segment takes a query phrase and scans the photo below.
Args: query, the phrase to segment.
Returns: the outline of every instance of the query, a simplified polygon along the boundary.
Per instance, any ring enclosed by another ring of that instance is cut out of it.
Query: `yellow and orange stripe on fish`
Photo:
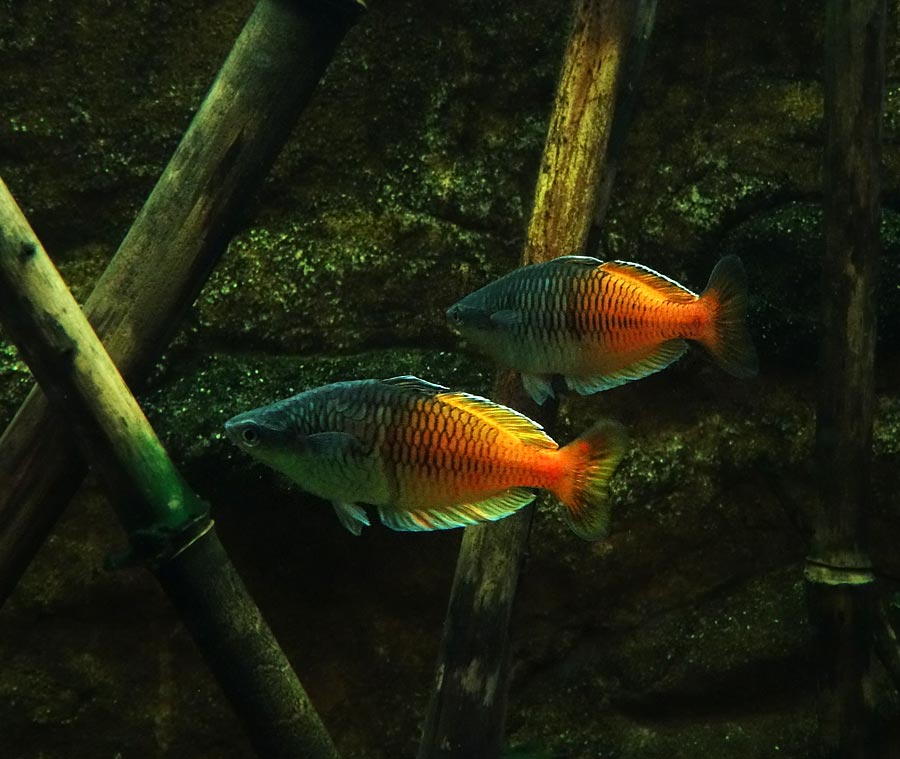
[[[533,421],[515,411],[477,396],[456,392],[408,375],[385,380],[358,380],[327,385],[236,416],[226,423],[226,435],[244,451],[284,474],[310,492],[332,502],[341,524],[356,535],[370,522],[361,503],[376,505],[382,522],[392,529],[410,531],[447,529],[503,518],[530,503],[536,497],[531,488],[547,489],[562,502],[569,525],[582,538],[593,540],[605,536],[609,517],[607,483],[623,453],[626,435],[616,422],[600,421],[562,449]]]
[[[726,256],[717,263],[702,294],[698,295],[680,284],[640,264],[621,261],[602,262],[592,257],[568,256],[516,270],[463,298],[447,311],[449,321],[470,343],[500,364],[518,370],[530,395],[540,404],[553,395],[552,376],[561,374],[569,388],[583,395],[605,390],[664,369],[683,355],[689,339],[705,347],[720,366],[737,377],[749,377],[757,373],[757,357],[745,324],[748,297],[744,269],[737,256]]]

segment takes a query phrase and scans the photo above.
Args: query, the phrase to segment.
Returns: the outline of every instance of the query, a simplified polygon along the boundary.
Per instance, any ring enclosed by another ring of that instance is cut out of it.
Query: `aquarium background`
[[[558,438],[568,440],[601,415],[619,418],[634,441],[613,483],[614,528],[609,540],[588,545],[571,536],[553,505],[543,504],[535,520],[514,616],[508,738],[511,750],[539,758],[809,757],[815,734],[815,696],[802,571],[816,482],[809,463],[813,435],[821,254],[822,10],[819,1],[661,2],[635,106],[598,255],[639,261],[699,290],[721,254],[741,255],[751,283],[751,326],[762,364],[758,380],[735,381],[695,350],[668,371],[590,398],[565,399]],[[139,399],[192,487],[210,502],[224,542],[345,757],[413,757],[426,706],[461,532],[402,535],[376,525],[357,539],[341,528],[328,505],[298,491],[223,440],[222,425],[233,414],[327,381],[410,373],[460,389],[490,395],[494,369],[486,359],[462,353],[444,323],[443,311],[460,297],[518,264],[568,24],[569,4],[535,0],[435,3],[372,0],[369,11],[349,34],[262,189],[242,214],[240,230]],[[3,0],[0,11],[0,172],[79,300],[85,299],[163,169],[254,3],[243,0],[113,3]],[[153,576],[139,569],[106,571],[103,560],[127,541],[97,482],[88,480],[0,614],[0,736],[11,757],[250,757],[251,747]],[[897,5],[889,4],[883,239],[877,368],[872,553],[889,588],[900,576],[900,176],[900,54]],[[31,385],[28,371],[0,334],[0,423],[5,426]],[[879,669],[871,691],[884,727],[873,756],[900,756],[899,700]]]

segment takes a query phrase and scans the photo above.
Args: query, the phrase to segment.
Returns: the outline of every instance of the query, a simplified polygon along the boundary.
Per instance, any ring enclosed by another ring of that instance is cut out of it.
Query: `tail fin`
[[[627,437],[623,427],[617,422],[602,419],[558,453],[563,457],[568,472],[556,494],[565,507],[567,523],[578,536],[586,540],[599,540],[607,535],[609,524],[609,507],[607,495],[607,483],[624,453]]]
[[[758,358],[745,322],[748,300],[746,275],[741,260],[734,254],[722,258],[713,269],[706,288],[700,296],[702,302],[706,304],[712,317],[709,334],[702,342],[718,364],[726,371],[735,376],[744,378],[754,376],[758,373]]]

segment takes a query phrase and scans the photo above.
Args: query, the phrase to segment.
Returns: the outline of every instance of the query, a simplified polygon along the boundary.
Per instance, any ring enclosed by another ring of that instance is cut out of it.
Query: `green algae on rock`
[[[4,429],[18,406],[24,399],[33,382],[30,371],[24,361],[19,358],[18,351],[10,344],[3,342],[3,336],[0,332],[0,430]]]
[[[310,223],[287,222],[251,228],[235,237],[220,269],[213,274],[197,305],[197,323],[203,338],[221,344],[282,350],[286,352],[357,351],[394,344],[450,345],[444,312],[457,294],[464,293],[475,282],[499,270],[494,262],[506,247],[492,236],[434,218],[409,212],[387,214],[352,208],[322,212]],[[412,249],[418,253],[408,257],[398,251]]]

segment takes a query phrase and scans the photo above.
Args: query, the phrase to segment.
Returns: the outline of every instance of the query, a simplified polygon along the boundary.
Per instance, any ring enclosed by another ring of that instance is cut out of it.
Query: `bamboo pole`
[[[874,647],[877,654],[898,693],[900,693],[900,644],[895,631],[888,617],[883,601],[876,606],[876,614],[874,636]]]
[[[220,545],[204,505],[181,478],[105,350],[8,191],[0,179],[0,318],[54,405],[64,415],[113,496],[121,520],[129,532],[135,552],[151,565],[185,622],[238,715],[244,720],[252,742],[263,757],[334,759],[338,754],[302,687]]]
[[[419,759],[491,759],[501,754],[505,726],[509,656],[509,623],[534,509],[529,507],[499,522],[465,528],[439,651],[435,689],[431,697],[418,754]],[[622,61],[623,48],[630,33],[632,4],[625,0],[577,0],[542,161],[522,263],[528,265],[583,250],[600,191],[600,181]],[[523,412],[550,428],[556,417],[555,403],[539,409],[523,390],[517,374],[501,371],[494,394],[498,401]]]
[[[88,317],[123,375],[132,382],[142,377],[154,363],[228,243],[240,211],[267,172],[362,3],[358,0],[259,0],[172,159],[85,306]],[[5,600],[84,477],[85,467],[64,428],[54,416],[40,389],[35,387],[0,440],[0,605]]]
[[[626,44],[631,34],[632,3],[625,0],[576,0],[573,25],[566,50],[538,180],[522,261],[523,265],[543,262],[559,256],[583,251],[600,192],[603,167]]]
[[[873,369],[876,328],[876,290],[879,253],[881,138],[885,53],[885,0],[828,0],[826,7],[825,60],[825,116],[826,126],[824,220],[822,378],[817,410],[816,453],[821,496],[805,573],[810,617],[816,638],[822,756],[847,758],[867,756],[872,719],[865,695],[871,667],[875,616],[875,589],[866,536],[874,397]]]
[[[593,256],[597,248],[604,218],[608,209],[625,144],[637,96],[637,85],[645,61],[656,16],[657,0],[635,0],[634,18],[631,27],[631,34],[625,51],[620,78],[621,86],[615,105],[598,199],[596,204],[594,222],[591,227],[586,245],[586,253]]]

